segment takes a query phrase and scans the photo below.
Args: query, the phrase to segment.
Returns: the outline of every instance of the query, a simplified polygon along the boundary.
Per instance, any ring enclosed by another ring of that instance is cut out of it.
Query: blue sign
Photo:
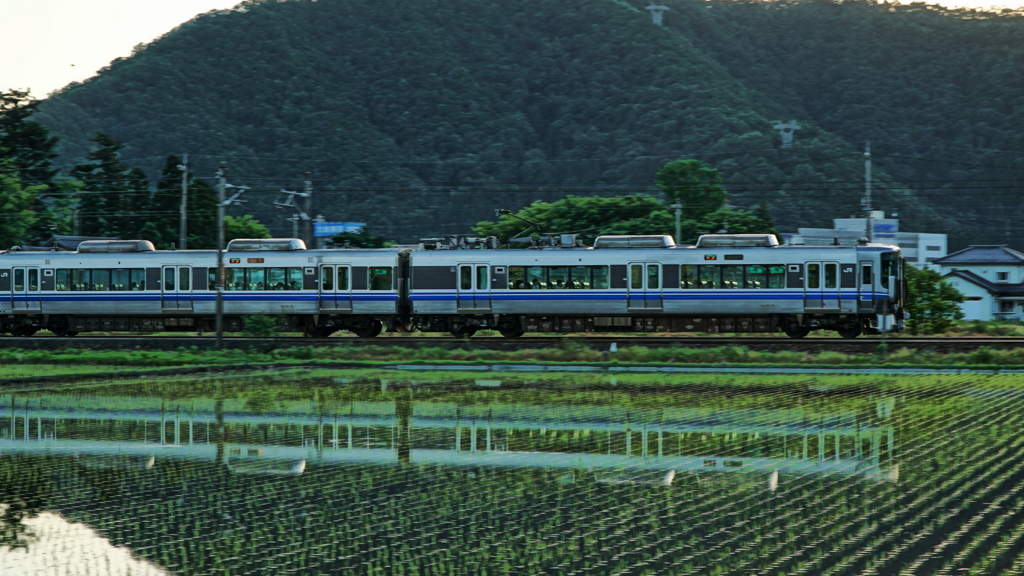
[[[314,237],[328,237],[347,232],[351,232],[358,233],[367,224],[354,222],[314,222]]]
[[[898,230],[896,224],[874,224],[874,231],[877,233],[896,233]]]

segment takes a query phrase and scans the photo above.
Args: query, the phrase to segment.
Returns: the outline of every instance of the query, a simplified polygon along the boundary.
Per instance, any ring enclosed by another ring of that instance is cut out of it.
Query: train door
[[[456,289],[457,307],[459,311],[491,311],[491,293],[490,268],[488,264],[472,263],[466,263],[458,265],[457,291]]]
[[[191,274],[191,268],[187,266],[163,266],[161,292],[162,307],[164,311],[174,310],[183,311],[191,311],[193,308]]]
[[[40,277],[39,267],[15,267],[12,271],[13,275],[12,282],[12,310],[17,311],[26,311],[37,312],[41,310]]]
[[[628,264],[629,272],[629,279],[627,285],[627,308],[632,309],[661,310],[663,306],[662,291],[662,268],[659,263],[639,262],[632,262]]]
[[[351,267],[347,265],[322,265],[320,272],[319,295],[320,307],[321,311],[332,311],[351,312],[352,306]]]
[[[869,307],[873,306],[874,294],[874,267],[870,261],[859,261],[858,300],[860,307]]]
[[[809,311],[828,310],[838,310],[840,306],[839,273],[839,264],[835,262],[806,262],[805,267],[805,310]]]

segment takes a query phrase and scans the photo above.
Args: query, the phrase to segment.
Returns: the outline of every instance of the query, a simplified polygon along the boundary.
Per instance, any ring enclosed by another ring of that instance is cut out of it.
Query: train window
[[[656,264],[647,265],[647,289],[656,289],[660,288],[660,266]]]
[[[180,267],[179,270],[179,290],[186,291],[191,291],[191,269],[187,267]]]
[[[820,288],[820,264],[816,263],[807,263],[807,288],[816,289]]]
[[[526,274],[526,287],[530,289],[546,289],[546,276],[544,267],[535,266],[525,268]]]
[[[729,266],[722,266],[722,288],[727,289],[740,289],[743,285],[743,266],[727,265]]]
[[[574,289],[588,289],[592,286],[591,271],[591,267],[581,266],[577,266],[569,269],[569,280],[567,284],[567,288]]]
[[[65,269],[57,269],[55,280],[56,290],[61,291],[68,291],[70,288],[70,271]]]
[[[717,289],[721,287],[721,282],[720,267],[712,265],[702,265],[698,267],[698,284],[701,289]]]
[[[295,290],[299,290],[303,289],[303,272],[302,268],[287,268],[287,277],[288,289]],[[346,280],[347,278],[347,266],[346,269]],[[339,270],[339,277],[340,275],[340,268]]]
[[[113,269],[111,272],[111,281],[110,290],[115,291],[124,291],[128,289],[129,281],[129,274],[127,269]]]
[[[637,264],[630,265],[630,289],[643,289],[643,265]]]
[[[23,292],[25,288],[25,273],[24,269],[15,269],[14,272],[14,283],[13,281],[14,290],[18,292]]]
[[[692,265],[680,265],[680,288],[685,289],[692,289],[697,288],[697,267]]]
[[[264,268],[250,268],[246,270],[247,290],[262,290],[266,289],[266,273]]]
[[[476,266],[476,290],[485,290],[489,289],[489,279],[488,266],[484,265],[480,266]]]
[[[39,270],[32,268],[28,270],[28,291],[39,291]]]
[[[334,280],[335,276],[333,267],[326,266],[321,269],[321,276],[322,274],[320,289],[323,291],[334,291]]]
[[[392,282],[392,269],[389,267],[376,267],[374,268],[370,268],[370,290],[391,290],[393,285]]]
[[[896,257],[895,253],[890,252],[881,254],[881,261],[880,282],[882,287],[887,288],[889,287],[889,277],[897,275],[896,266]]]
[[[783,265],[770,265],[767,267],[768,277],[768,281],[767,288],[772,289],[785,288],[786,282],[786,267]]]
[[[244,290],[245,286],[244,269],[236,268],[226,268],[224,278],[224,286],[226,290]]]
[[[75,269],[71,271],[71,290],[78,291],[82,291],[89,290],[90,278],[90,271],[83,269]]]
[[[766,268],[763,266],[746,266],[745,271],[744,288],[749,289],[759,289],[767,286],[767,281]]]
[[[287,286],[286,283],[286,278],[287,268],[266,268],[266,275],[267,289],[274,290],[285,290]]]
[[[339,266],[337,269],[337,282],[338,290],[349,290],[349,267],[345,266]],[[301,284],[297,284],[297,286],[301,286]]]
[[[523,289],[527,288],[526,271],[524,267],[518,266],[510,266],[508,269],[508,287],[511,289]]]
[[[552,289],[562,289],[566,288],[566,284],[569,279],[568,267],[547,267],[548,277],[548,281],[547,288]]]
[[[514,289],[608,289],[610,285],[610,270],[608,266],[545,267],[538,266],[528,267],[512,266],[508,268],[509,280],[509,288]]]
[[[146,290],[145,269],[130,269],[130,284],[131,290]]]
[[[106,291],[110,290],[111,278],[111,271],[108,269],[94,269],[90,271],[91,273],[91,290],[96,291]]]
[[[835,289],[838,285],[838,265],[834,263],[826,263],[824,266],[824,287],[827,289]]]
[[[863,285],[872,285],[872,267],[870,263],[863,263],[861,266],[861,272],[862,276],[861,283]]]
[[[459,286],[461,290],[472,290],[472,266],[465,266],[460,266],[460,275]]]

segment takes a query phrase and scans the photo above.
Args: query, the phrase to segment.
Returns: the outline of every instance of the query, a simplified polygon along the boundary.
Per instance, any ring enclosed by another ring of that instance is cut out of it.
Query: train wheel
[[[38,331],[37,327],[26,325],[20,325],[12,328],[11,331],[12,335],[18,337],[31,337]]]
[[[364,338],[370,338],[378,336],[383,330],[383,323],[378,320],[370,320],[366,322],[350,329],[357,337]]]
[[[450,333],[453,337],[460,338],[470,338],[476,333],[477,329],[475,326],[462,326],[450,331]]]
[[[498,324],[497,328],[503,337],[510,338],[517,338],[522,336],[525,332],[518,318],[513,317],[511,318],[505,318]]]
[[[855,338],[862,334],[862,329],[860,321],[855,321],[850,323],[841,325],[837,330],[837,332],[842,338],[847,339]]]

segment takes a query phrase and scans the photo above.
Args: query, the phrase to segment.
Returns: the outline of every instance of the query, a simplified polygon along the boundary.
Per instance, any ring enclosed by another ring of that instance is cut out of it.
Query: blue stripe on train
[[[515,302],[560,301],[624,301],[628,296],[635,299],[645,298],[681,301],[706,301],[739,300],[751,301],[764,300],[789,301],[806,299],[804,292],[733,292],[724,290],[703,292],[688,291],[684,292],[598,292],[544,291],[540,293],[490,292],[491,301]],[[455,301],[460,293],[452,292],[413,293],[409,297],[415,302],[436,302]],[[834,300],[840,298],[844,301],[857,301],[859,295],[855,292],[831,292],[806,295],[807,300]],[[462,292],[462,298],[473,298],[475,294],[487,294],[485,293]],[[876,296],[868,293],[862,300],[871,301]]]
[[[57,295],[49,294],[26,296],[28,295],[12,295],[14,302],[45,302],[50,303],[63,302],[67,303],[82,302],[107,302],[116,303],[159,302],[163,300],[191,300],[195,302],[214,302],[217,294],[209,293],[177,294],[171,293],[163,295],[159,293],[126,295],[121,293],[109,294],[63,294]],[[316,302],[320,300],[319,294],[315,293],[286,295],[242,294],[224,292],[224,302],[272,302],[276,303],[299,302]],[[353,294],[351,300],[355,302],[395,302],[398,298],[396,293],[388,294]],[[326,300],[336,300],[332,297]],[[348,298],[340,298],[344,301]]]

